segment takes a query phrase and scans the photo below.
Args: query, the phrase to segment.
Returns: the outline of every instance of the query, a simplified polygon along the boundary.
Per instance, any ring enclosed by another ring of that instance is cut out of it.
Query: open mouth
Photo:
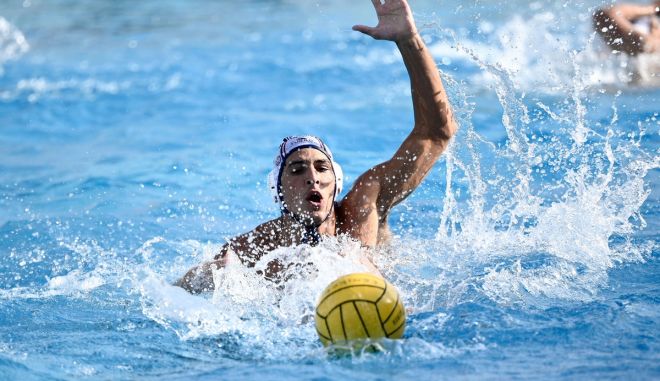
[[[309,202],[313,205],[317,207],[319,207],[323,199],[323,198],[320,192],[316,191],[311,191],[308,195],[306,199]]]

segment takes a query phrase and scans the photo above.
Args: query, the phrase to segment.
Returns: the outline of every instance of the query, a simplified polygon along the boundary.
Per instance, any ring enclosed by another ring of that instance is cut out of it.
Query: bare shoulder
[[[374,202],[378,196],[378,192],[380,191],[380,174],[379,165],[368,170],[359,176],[354,182],[350,190],[342,200],[342,204],[351,205],[361,205],[361,204]]]
[[[338,234],[347,234],[353,238],[359,240],[364,246],[375,246],[378,242],[379,228],[387,219],[387,212],[378,210],[378,199],[380,192],[380,184],[379,177],[377,173],[377,166],[360,175],[355,181],[351,189],[337,206],[337,230]]]

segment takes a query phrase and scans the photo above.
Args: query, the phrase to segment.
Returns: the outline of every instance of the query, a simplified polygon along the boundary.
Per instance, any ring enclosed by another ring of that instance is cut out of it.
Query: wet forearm
[[[436,65],[426,45],[419,34],[415,33],[412,37],[396,42],[410,77],[415,119],[415,133],[420,133],[433,138],[449,139],[455,131],[455,127],[450,104]]]
[[[204,292],[211,291],[214,289],[214,285],[212,269],[216,269],[221,266],[217,263],[220,261],[215,261],[202,264],[190,270],[180,279],[173,284],[193,294],[198,294]]]
[[[610,8],[606,11],[614,18],[622,18],[626,20],[633,21],[645,16],[650,16],[656,13],[654,5],[626,5],[616,5]]]

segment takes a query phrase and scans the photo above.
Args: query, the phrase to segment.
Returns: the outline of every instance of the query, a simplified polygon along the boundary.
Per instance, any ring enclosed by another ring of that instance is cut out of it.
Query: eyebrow
[[[291,166],[295,165],[306,164],[310,162],[311,161],[305,160],[295,160],[297,161],[293,161],[287,164],[287,166]],[[314,164],[319,163],[329,163],[331,162],[327,159],[318,159],[313,161]]]

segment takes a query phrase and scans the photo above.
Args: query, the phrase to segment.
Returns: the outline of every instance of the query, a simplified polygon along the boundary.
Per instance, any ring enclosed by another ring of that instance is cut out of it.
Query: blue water
[[[383,352],[332,358],[320,344],[308,315],[322,289],[337,276],[358,270],[355,243],[328,239],[319,246],[283,249],[272,255],[291,255],[324,270],[317,275],[299,273],[280,289],[238,266],[225,269],[214,293],[195,297],[169,285],[190,267],[212,256],[225,240],[277,215],[264,181],[282,136],[311,132],[324,138],[345,170],[348,184],[366,169],[390,157],[413,125],[407,74],[393,44],[369,39],[349,30],[354,23],[376,24],[370,1],[275,2],[23,0],[1,2],[0,13],[0,379],[275,379],[280,380],[485,379],[660,379],[660,151],[660,90],[656,56],[630,60],[605,53],[589,27],[589,14],[600,3],[414,1],[415,18],[441,69],[461,130],[421,187],[391,214],[394,242],[373,259],[402,295],[410,312],[404,340],[385,342]]]

